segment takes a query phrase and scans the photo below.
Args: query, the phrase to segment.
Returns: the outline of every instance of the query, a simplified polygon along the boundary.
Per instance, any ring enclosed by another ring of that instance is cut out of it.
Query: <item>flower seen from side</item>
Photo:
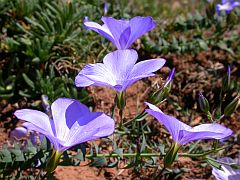
[[[217,123],[207,124],[203,124],[193,127],[189,126],[172,116],[166,115],[157,107],[156,106],[149,103],[145,103],[150,107],[146,111],[151,115],[154,117],[166,127],[171,135],[174,142],[180,145],[184,145],[190,142],[195,140],[210,139],[222,139],[227,137],[231,135],[233,131]]]
[[[89,64],[84,67],[75,78],[75,83],[77,87],[96,86],[106,86],[112,88],[118,92],[122,92],[128,87],[135,82],[145,77],[154,76],[154,72],[158,70],[165,64],[165,60],[160,58],[158,59],[152,59],[143,61],[136,63],[138,56],[137,52],[134,50],[118,50],[113,52],[106,55],[103,60],[103,63]]]
[[[111,17],[102,17],[103,25],[101,25],[97,24],[99,23],[87,21],[89,22],[84,22],[84,25],[89,29],[93,30],[98,33],[102,36],[106,38],[114,44],[117,48],[118,49],[126,49],[130,47],[139,37],[156,27],[156,22],[151,18],[153,17],[142,17],[138,16],[129,20],[123,19],[118,20]]]
[[[209,139],[222,139],[228,137],[232,134],[232,130],[229,129],[221,125],[216,123],[208,124],[203,124],[193,127],[189,126],[186,124],[178,120],[174,117],[166,115],[157,107],[156,106],[149,103],[145,104],[149,106],[149,109],[146,109],[146,112],[154,117],[161,123],[165,126],[171,135],[174,142],[164,158],[164,167],[170,167],[171,165],[174,161],[176,157],[178,151],[181,146],[186,144],[192,141],[198,140]]]

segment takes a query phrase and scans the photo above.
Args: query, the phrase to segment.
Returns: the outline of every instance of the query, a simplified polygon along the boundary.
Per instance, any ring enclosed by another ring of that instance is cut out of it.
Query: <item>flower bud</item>
[[[228,15],[227,13],[227,18],[228,26],[232,27],[233,26],[239,23],[238,17],[234,11],[231,11]]]
[[[181,146],[175,143],[173,143],[169,150],[164,158],[164,166],[165,168],[169,168],[176,158],[178,150],[179,150],[180,147]]]
[[[227,70],[227,75],[223,78],[222,87],[222,88],[224,92],[230,89],[231,83],[230,79],[231,75],[230,76],[231,72],[231,69],[229,64]]]
[[[213,19],[214,16],[216,11],[215,8],[215,2],[213,0],[209,1],[211,0],[207,1],[209,2],[208,7],[207,5],[206,12],[207,16],[209,19]]]
[[[238,94],[233,100],[233,101],[228,104],[224,109],[224,115],[226,116],[230,116],[238,107],[240,103],[240,97]]]
[[[90,30],[84,23],[89,22],[88,17],[89,16],[84,16],[83,22],[83,25],[87,32],[88,31]]]
[[[125,108],[126,103],[125,96],[125,92],[121,92],[117,94],[115,98],[115,101],[119,110],[123,110],[124,106]]]
[[[208,113],[210,109],[210,108],[208,100],[204,97],[202,93],[200,91],[199,96],[199,101],[198,99],[200,107],[200,108],[203,112]]]
[[[51,153],[51,155],[47,162],[46,167],[46,171],[49,173],[55,172],[54,171],[56,168],[59,162],[60,158],[62,154],[63,153],[57,150],[53,150]]]
[[[106,1],[104,3],[104,15],[107,15],[109,8],[110,4]]]
[[[172,84],[175,72],[175,68],[173,68],[170,73],[162,89],[158,90],[158,91],[153,93],[150,97],[150,102],[153,104],[158,104],[165,99],[168,95],[172,87]]]

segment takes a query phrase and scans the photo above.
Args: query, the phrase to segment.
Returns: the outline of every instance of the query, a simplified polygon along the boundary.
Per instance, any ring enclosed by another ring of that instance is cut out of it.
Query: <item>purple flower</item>
[[[30,131],[24,127],[16,127],[12,132],[11,130],[10,137],[10,141],[18,140],[16,141],[18,141],[22,139],[26,139],[28,136],[30,140],[31,140],[32,144],[37,145],[39,140],[39,142],[43,139],[43,135],[42,134],[38,135],[33,133],[34,132]]]
[[[227,70],[227,77],[229,84],[230,82],[231,73],[231,69],[230,65],[228,65]]]
[[[164,87],[168,86],[171,82],[172,83],[174,76],[175,72],[175,68],[173,68],[170,73],[164,85]]]
[[[109,40],[118,48],[116,49],[127,49],[133,43],[141,36],[145,33],[151,30],[156,27],[156,22],[151,18],[153,17],[142,17],[136,16],[138,17],[135,17],[130,20],[120,19],[122,20],[117,20],[111,17],[102,17],[102,19],[101,19],[104,23],[102,26],[97,23],[93,22],[85,22],[84,25],[90,29],[93,30]]]
[[[60,98],[52,103],[51,108],[53,119],[50,119],[49,116],[42,112],[36,110],[26,109],[17,110],[14,114],[17,118],[27,121],[27,122],[23,124],[27,129],[38,132],[46,136],[50,140],[53,145],[55,150],[60,153],[75,145],[91,140],[101,137],[107,136],[113,133],[114,129],[114,120],[109,117],[103,113],[99,112],[90,112],[88,108],[77,100],[65,98]]]
[[[172,138],[176,144],[183,145],[195,140],[208,139],[222,139],[231,135],[233,131],[221,125],[216,123],[210,124],[204,124],[193,127],[193,128],[181,122],[174,117],[166,115],[157,107],[149,103],[145,103],[151,108],[146,110],[149,114],[153,116],[167,128],[172,137]]]
[[[138,53],[134,50],[118,50],[113,52],[106,55],[103,60],[103,63],[89,64],[84,67],[75,78],[75,83],[77,87],[96,86],[106,86],[111,88],[119,92],[123,92],[126,88],[135,82],[145,77],[154,76],[154,72],[161,68],[164,65],[165,61],[164,59],[154,59],[138,62],[140,63],[135,64],[138,58]]]
[[[106,15],[108,11],[110,5],[106,0],[104,3],[104,15]]]
[[[85,23],[88,22],[89,22],[88,17],[89,16],[84,16],[83,22],[84,26],[84,28],[88,31],[89,29],[86,25],[85,27]]]
[[[221,11],[225,11],[226,13],[230,13],[234,8],[235,7],[240,6],[240,2],[238,2],[235,0],[222,0],[222,4],[217,4],[216,9],[216,10],[218,13],[218,15]]]
[[[240,179],[240,170],[238,169],[234,169],[229,165],[226,164],[235,164],[240,165],[240,158],[238,158],[234,160],[233,159],[228,157],[225,157],[218,160],[220,163],[224,163],[221,166],[221,170],[213,167],[212,173],[216,178],[218,180],[235,180]]]

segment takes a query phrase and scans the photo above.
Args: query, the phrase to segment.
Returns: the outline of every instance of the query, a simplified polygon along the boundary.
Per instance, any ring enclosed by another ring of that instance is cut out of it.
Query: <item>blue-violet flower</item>
[[[84,67],[75,78],[75,83],[77,87],[96,86],[106,86],[111,88],[119,92],[122,92],[128,87],[135,82],[145,77],[154,76],[154,72],[161,68],[165,64],[165,60],[160,58],[158,59],[153,59],[142,61],[136,64],[135,64],[138,58],[138,54],[135,50],[131,50],[118,50],[110,53],[105,56],[103,60],[103,63],[89,64]]]
[[[99,112],[90,112],[87,106],[83,105],[79,101],[72,99],[64,98],[60,98],[52,103],[51,108],[53,118],[51,119],[44,113],[36,110],[28,109],[23,109],[15,111],[14,115],[18,118],[27,121],[23,124],[27,129],[35,131],[40,133],[46,136],[54,146],[54,149],[60,153],[75,145],[91,140],[101,137],[107,136],[113,133],[115,125],[114,120],[108,116],[103,113]]]
[[[221,11],[225,11],[227,14],[231,12],[234,8],[234,7],[238,7],[240,6],[240,2],[239,2],[235,0],[222,0],[222,4],[217,4],[216,6],[216,10],[218,13],[218,15]]]
[[[102,26],[95,22],[85,22],[84,25],[90,29],[93,30],[98,33],[102,36],[106,38],[114,44],[117,48],[118,49],[126,49],[130,47],[140,36],[156,27],[156,22],[151,18],[153,17],[142,17],[139,16],[135,17],[130,20],[122,19],[118,20],[111,17],[102,17],[102,19],[101,19],[104,23]]]
[[[190,142],[195,140],[210,139],[222,139],[227,137],[231,135],[233,131],[217,123],[207,124],[203,124],[193,127],[188,126],[188,125],[178,120],[174,117],[166,115],[157,107],[156,106],[149,103],[145,103],[151,108],[146,110],[149,114],[153,116],[166,127],[171,135],[174,142],[179,145],[184,145]]]

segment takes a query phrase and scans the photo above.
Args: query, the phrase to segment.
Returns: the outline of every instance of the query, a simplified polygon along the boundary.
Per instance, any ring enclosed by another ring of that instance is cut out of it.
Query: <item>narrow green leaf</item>
[[[24,73],[22,75],[26,83],[34,90],[35,88],[33,81]]]
[[[116,148],[118,149],[114,149],[113,152],[114,153],[116,153],[122,160],[123,158],[123,148]]]

